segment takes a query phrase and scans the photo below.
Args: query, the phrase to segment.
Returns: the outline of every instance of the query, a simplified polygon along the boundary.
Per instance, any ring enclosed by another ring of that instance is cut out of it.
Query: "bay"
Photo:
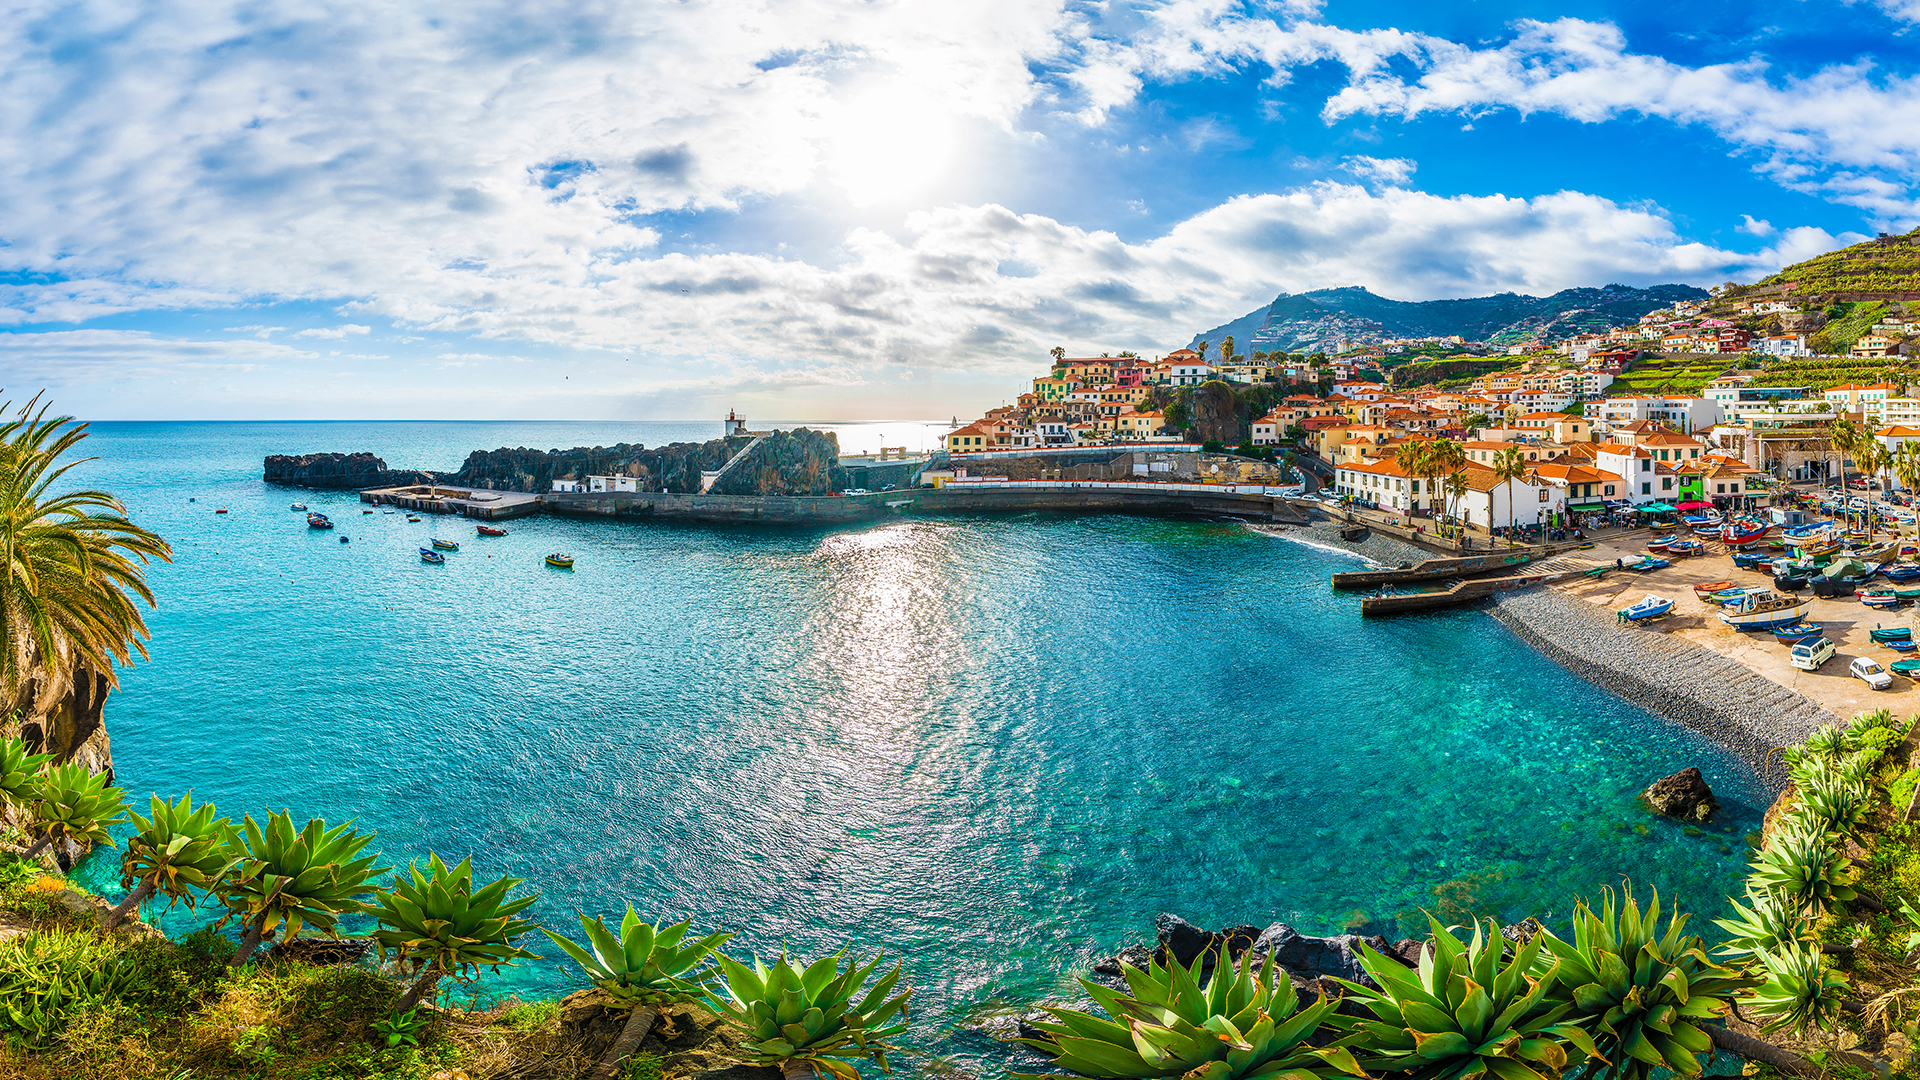
[[[906,521],[843,530],[691,527],[528,518],[489,540],[458,520],[363,514],[355,495],[269,487],[258,478],[265,453],[370,449],[396,467],[455,468],[469,449],[710,439],[719,424],[97,423],[78,479],[121,495],[134,517],[174,542],[176,562],[153,569],[152,660],[126,672],[106,711],[119,780],[135,798],[190,790],[234,815],[284,809],[377,830],[386,862],[472,856],[482,875],[517,874],[543,893],[534,915],[565,929],[579,912],[616,917],[624,907],[738,932],[732,950],[813,954],[845,943],[903,958],[916,993],[914,1046],[992,1074],[1005,1053],[963,1027],[979,1011],[1064,994],[1095,957],[1151,935],[1154,914],[1172,910],[1206,926],[1287,920],[1307,932],[1418,933],[1426,917],[1565,915],[1573,899],[1629,880],[1702,911],[1736,888],[1765,794],[1738,759],[1549,663],[1478,611],[1367,621],[1326,580],[1354,558],[1224,523],[1032,516]],[[1685,765],[1700,765],[1729,812],[1703,832],[1647,815],[1634,802],[1638,788]],[[561,994],[581,984],[541,941],[548,958],[478,985],[483,996]],[[881,433],[840,428],[848,450],[901,444],[940,425],[900,425]],[[461,542],[444,566],[424,566],[415,553],[433,535]],[[117,894],[111,852],[82,872],[99,892]],[[338,531],[308,531],[292,500],[333,515]],[[571,574],[542,564],[553,549],[579,559]]]

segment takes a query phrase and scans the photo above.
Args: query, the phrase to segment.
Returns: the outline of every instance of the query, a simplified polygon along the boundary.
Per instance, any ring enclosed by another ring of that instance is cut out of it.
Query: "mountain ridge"
[[[1192,337],[1189,349],[1203,340],[1218,344],[1227,334],[1234,337],[1237,351],[1333,352],[1346,340],[1369,344],[1388,339],[1455,336],[1496,345],[1616,326],[1679,300],[1705,300],[1709,293],[1692,285],[1664,284],[1641,288],[1612,284],[1601,287],[1572,287],[1544,297],[1508,292],[1479,297],[1422,301],[1397,301],[1378,296],[1363,286],[1342,286],[1294,294],[1280,293],[1271,304]]]

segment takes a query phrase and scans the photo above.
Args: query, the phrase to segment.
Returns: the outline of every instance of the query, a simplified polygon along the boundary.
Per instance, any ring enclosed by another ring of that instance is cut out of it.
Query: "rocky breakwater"
[[[384,460],[369,452],[352,453],[322,453],[306,455],[269,455],[264,458],[263,478],[266,482],[292,486],[340,490],[358,490],[444,481],[444,476],[417,470],[390,470]]]
[[[447,483],[475,488],[546,493],[556,480],[584,481],[591,475],[634,478],[642,490],[687,494],[701,492],[707,474],[725,470],[709,493],[728,495],[823,495],[846,486],[846,473],[838,464],[839,449],[834,435],[803,428],[769,433],[762,437],[740,435],[698,443],[676,443],[650,448],[637,444],[541,451],[524,447],[472,452]]]

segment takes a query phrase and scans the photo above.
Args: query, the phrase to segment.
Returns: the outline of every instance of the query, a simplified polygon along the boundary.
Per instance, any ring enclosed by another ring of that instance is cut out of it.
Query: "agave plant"
[[[1824,834],[1851,835],[1872,809],[1872,799],[1866,784],[1861,781],[1834,776],[1829,782],[1803,787],[1793,811],[1794,818],[1809,830]]]
[[[1834,903],[1854,900],[1857,893],[1843,880],[1845,862],[1837,847],[1827,835],[1809,828],[1790,826],[1777,831],[1769,847],[1751,864],[1750,886],[1778,894],[1789,909],[1797,914],[1826,913]]]
[[[1431,916],[1432,946],[1415,971],[1362,945],[1362,967],[1380,985],[1378,990],[1343,980],[1349,999],[1365,1007],[1375,1018],[1356,1020],[1351,1040],[1358,1052],[1359,1064],[1367,1070],[1404,1073],[1407,1080],[1547,1080],[1567,1067],[1565,1045],[1571,1043],[1591,1057],[1599,1057],[1591,1039],[1578,1025],[1564,1021],[1573,1005],[1558,991],[1553,977],[1534,971],[1545,935],[1537,935],[1501,960],[1508,945],[1495,923],[1475,924],[1471,941],[1463,941]]]
[[[1290,976],[1283,969],[1276,974],[1270,955],[1257,973],[1250,971],[1250,958],[1244,954],[1239,964],[1218,963],[1204,988],[1197,983],[1195,968],[1151,962],[1146,970],[1126,967],[1127,995],[1085,979],[1081,984],[1110,1019],[1077,1009],[1049,1008],[1056,1021],[1036,1024],[1048,1037],[1022,1041],[1053,1057],[1054,1064],[1081,1075],[1109,1080],[1191,1077],[1195,1080],[1236,1080],[1280,1074],[1292,1080],[1323,1080],[1342,1075],[1365,1076],[1349,1050],[1336,1044],[1317,1049],[1306,1040],[1331,1019],[1339,1003],[1325,999],[1300,1009]]]
[[[1753,1011],[1770,1019],[1760,1029],[1766,1033],[1788,1028],[1797,1036],[1803,1036],[1809,1027],[1831,1028],[1841,1006],[1841,995],[1848,987],[1844,977],[1828,969],[1818,945],[1792,941],[1773,951],[1758,955],[1764,978],[1751,997]]]
[[[867,1057],[889,1072],[886,1053],[894,1047],[887,1041],[904,1032],[909,990],[889,998],[901,975],[898,964],[862,994],[861,989],[881,961],[878,956],[863,965],[840,952],[828,955],[804,966],[783,954],[770,968],[755,958],[750,968],[723,955],[717,955],[728,996],[716,1002],[723,1014],[746,1032],[743,1057],[751,1063],[779,1067],[789,1080],[807,1080],[823,1070],[842,1080],[858,1080],[859,1072],[850,1061]]]
[[[25,805],[39,777],[43,766],[52,761],[56,755],[31,753],[24,740],[16,736],[0,739],[0,809]]]
[[[514,940],[536,928],[536,923],[516,917],[539,898],[538,892],[511,899],[506,895],[524,880],[504,877],[475,891],[469,858],[450,870],[434,852],[424,873],[416,863],[405,876],[396,874],[394,889],[375,892],[375,902],[366,908],[382,925],[371,934],[384,956],[390,949],[398,959],[416,966],[419,975],[393,1008],[394,1015],[406,1014],[435,989],[440,979],[537,956],[515,945]]]
[[[1618,906],[1612,889],[1607,889],[1599,913],[1583,902],[1574,909],[1572,942],[1544,933],[1545,947],[1554,960],[1553,974],[1571,996],[1573,1006],[1565,1021],[1581,1026],[1606,1064],[1598,1074],[1610,1080],[1647,1080],[1654,1069],[1669,1069],[1683,1076],[1703,1072],[1698,1055],[1712,1051],[1712,1040],[1700,1023],[1726,1013],[1733,995],[1753,985],[1737,971],[1709,961],[1701,938],[1683,933],[1688,917],[1675,910],[1662,930],[1657,890],[1643,912],[1631,891]]]
[[[631,1007],[626,1025],[593,1074],[593,1080],[611,1080],[623,1060],[641,1045],[663,1005],[707,999],[714,972],[702,966],[732,933],[716,933],[687,942],[691,919],[660,928],[642,921],[629,903],[617,936],[600,919],[581,916],[580,922],[588,943],[586,947],[543,927],[543,933],[580,965],[591,980],[617,1002]]]
[[[83,765],[70,763],[49,768],[33,787],[29,796],[30,831],[36,839],[22,857],[30,861],[55,841],[71,841],[85,851],[97,844],[112,844],[109,827],[125,819],[126,805],[122,789],[108,785],[106,775],[94,773]]]
[[[195,905],[193,890],[209,890],[240,861],[241,852],[236,831],[227,817],[214,818],[215,806],[209,803],[193,808],[190,792],[171,805],[156,795],[150,798],[151,818],[130,810],[127,815],[139,830],[128,839],[122,859],[122,887],[130,890],[128,896],[108,914],[107,928],[115,927],[142,902],[157,892],[169,898],[169,907],[183,900],[191,910]]]
[[[1823,761],[1836,764],[1853,749],[1846,730],[1830,726],[1820,726],[1803,743],[1798,757],[1803,761]]]
[[[1714,922],[1729,934],[1728,940],[1715,951],[1721,955],[1732,957],[1751,957],[1761,952],[1774,950],[1785,944],[1803,940],[1807,925],[1790,909],[1778,894],[1764,891],[1750,891],[1747,896],[1751,908],[1729,898],[1734,917]]]
[[[391,867],[372,867],[377,857],[358,855],[375,837],[351,831],[351,822],[328,829],[323,819],[312,819],[297,833],[287,812],[271,814],[264,829],[249,815],[243,820],[245,853],[239,865],[220,884],[221,897],[232,913],[240,916],[243,929],[242,942],[229,964],[236,970],[251,956],[266,933],[285,923],[285,940],[291,940],[308,925],[329,933],[337,926],[339,914],[362,909],[356,898],[374,891],[373,878]]]

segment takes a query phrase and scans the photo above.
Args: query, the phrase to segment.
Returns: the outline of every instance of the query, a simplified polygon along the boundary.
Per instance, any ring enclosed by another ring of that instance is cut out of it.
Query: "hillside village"
[[[1586,513],[1671,507],[1683,501],[1743,507],[1778,483],[1835,478],[1851,455],[1853,430],[1865,430],[1890,455],[1920,439],[1920,382],[1910,366],[1920,346],[1920,229],[1821,256],[1750,286],[1723,285],[1701,299],[1678,300],[1617,326],[1501,347],[1454,337],[1381,340],[1330,353],[1236,352],[1232,336],[1148,358],[1133,352],[1073,359],[1056,347],[1049,367],[1016,400],[948,433],[945,443],[959,469],[970,456],[1076,447],[1204,447],[1272,461],[1279,453],[1354,504],[1486,530],[1577,520]]]

